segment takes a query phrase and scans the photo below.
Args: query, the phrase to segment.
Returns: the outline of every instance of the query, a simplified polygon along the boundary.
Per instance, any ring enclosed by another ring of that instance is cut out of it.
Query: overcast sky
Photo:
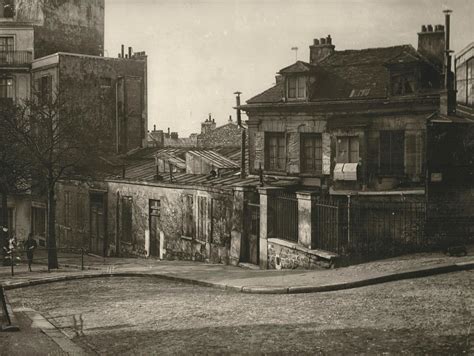
[[[458,52],[474,40],[474,0],[247,0],[105,0],[105,40],[106,56],[117,56],[121,44],[133,47],[134,51],[146,51],[148,55],[148,129],[152,129],[155,123],[158,129],[178,131],[181,137],[200,130],[200,124],[210,112],[219,125],[227,122],[229,115],[236,116],[232,107],[235,103],[234,91],[240,90],[244,101],[273,85],[276,72],[295,61],[295,52],[290,49],[298,46],[298,60],[309,61],[309,46],[315,38],[325,37],[331,33],[336,50],[370,48],[404,44],[411,44],[417,48],[417,33],[423,24],[445,24],[442,10],[448,7],[454,11],[451,17],[451,48]]]

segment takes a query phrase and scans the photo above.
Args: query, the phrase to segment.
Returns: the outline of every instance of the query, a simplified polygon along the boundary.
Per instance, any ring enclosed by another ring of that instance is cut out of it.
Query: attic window
[[[287,80],[287,98],[290,99],[302,99],[306,98],[306,77],[302,76],[289,76]]]
[[[406,73],[402,74],[393,75],[391,80],[392,88],[392,95],[407,95],[415,93],[415,77],[413,73]]]

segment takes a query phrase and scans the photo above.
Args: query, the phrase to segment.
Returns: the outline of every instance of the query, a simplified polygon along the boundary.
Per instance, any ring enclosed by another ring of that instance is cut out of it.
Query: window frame
[[[345,136],[337,136],[336,141],[337,141],[336,148],[336,163],[359,163],[360,159],[360,144],[358,135],[347,135]],[[342,144],[341,144],[340,140],[347,140],[347,159],[340,159],[341,148]],[[352,149],[354,141],[357,142],[357,150]],[[352,155],[357,153],[357,159]]]
[[[405,130],[380,130],[379,133],[379,174],[383,176],[405,176]],[[387,144],[383,142],[383,135],[388,135],[387,138],[389,139],[388,146],[390,147],[382,147]],[[397,165],[393,163],[395,154],[399,154],[398,158],[401,163]],[[394,149],[398,138],[402,144],[401,148]],[[382,164],[384,160],[386,154],[389,158],[389,164],[386,163]],[[400,135],[397,139],[396,135]]]
[[[322,133],[300,133],[300,151],[301,173],[313,174],[322,175],[323,169],[323,152]],[[310,157],[307,156],[307,147],[311,152]],[[311,160],[311,167],[307,167],[308,160]],[[312,142],[311,148],[305,144]],[[319,145],[317,145],[317,141],[319,141]],[[318,155],[318,148],[320,153]]]
[[[264,163],[265,171],[278,172],[285,172],[286,170],[287,149],[286,140],[286,136],[285,132],[264,132]],[[275,145],[270,146],[273,140],[276,140]],[[276,155],[271,155],[272,152]]]
[[[10,77],[0,77],[0,98],[3,99],[15,99],[15,83],[14,78]]]
[[[302,75],[291,75],[287,77],[286,84],[286,96],[288,100],[301,100],[307,98],[307,77]],[[294,95],[290,95],[290,91],[294,91]],[[294,83],[294,88],[293,86]]]

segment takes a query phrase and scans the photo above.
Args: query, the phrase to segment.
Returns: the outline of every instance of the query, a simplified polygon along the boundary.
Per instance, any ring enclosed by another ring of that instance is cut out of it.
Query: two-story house
[[[274,86],[250,99],[238,108],[246,112],[248,119],[250,173],[262,176],[266,187],[260,189],[260,262],[261,266],[292,267],[303,265],[310,268],[313,260],[332,258],[323,252],[318,254],[317,249],[345,254],[380,255],[393,252],[401,246],[418,246],[425,243],[422,218],[426,193],[427,118],[440,108],[440,94],[444,88],[446,44],[445,25],[423,25],[418,35],[418,47],[403,45],[381,48],[336,51],[332,36],[315,40],[310,47],[310,57],[308,62],[299,61],[280,70]],[[305,256],[302,260],[294,254],[298,250]]]

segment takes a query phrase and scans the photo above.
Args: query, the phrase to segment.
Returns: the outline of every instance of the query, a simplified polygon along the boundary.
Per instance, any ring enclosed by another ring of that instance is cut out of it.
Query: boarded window
[[[302,172],[307,173],[313,173],[322,174],[322,139],[321,134],[301,134],[301,152]]]
[[[212,200],[210,200],[206,197],[199,196],[197,199],[198,208],[197,223],[197,239],[208,242],[211,231],[211,226],[210,211],[212,203]]]
[[[286,152],[285,137],[285,133],[265,133],[265,169],[272,171],[281,171],[285,170]]]
[[[182,235],[189,237],[195,237],[194,211],[194,201],[192,195],[185,195],[183,201],[183,206],[182,229]]]
[[[359,163],[359,140],[357,136],[349,136],[345,137],[337,137],[337,163]]]
[[[404,144],[404,131],[380,131],[380,173],[388,175],[402,175],[404,172],[404,151],[405,153]]]
[[[121,206],[121,214],[122,230],[121,239],[122,241],[131,243],[133,239],[132,238],[132,205],[133,201],[131,197],[122,197]]]

